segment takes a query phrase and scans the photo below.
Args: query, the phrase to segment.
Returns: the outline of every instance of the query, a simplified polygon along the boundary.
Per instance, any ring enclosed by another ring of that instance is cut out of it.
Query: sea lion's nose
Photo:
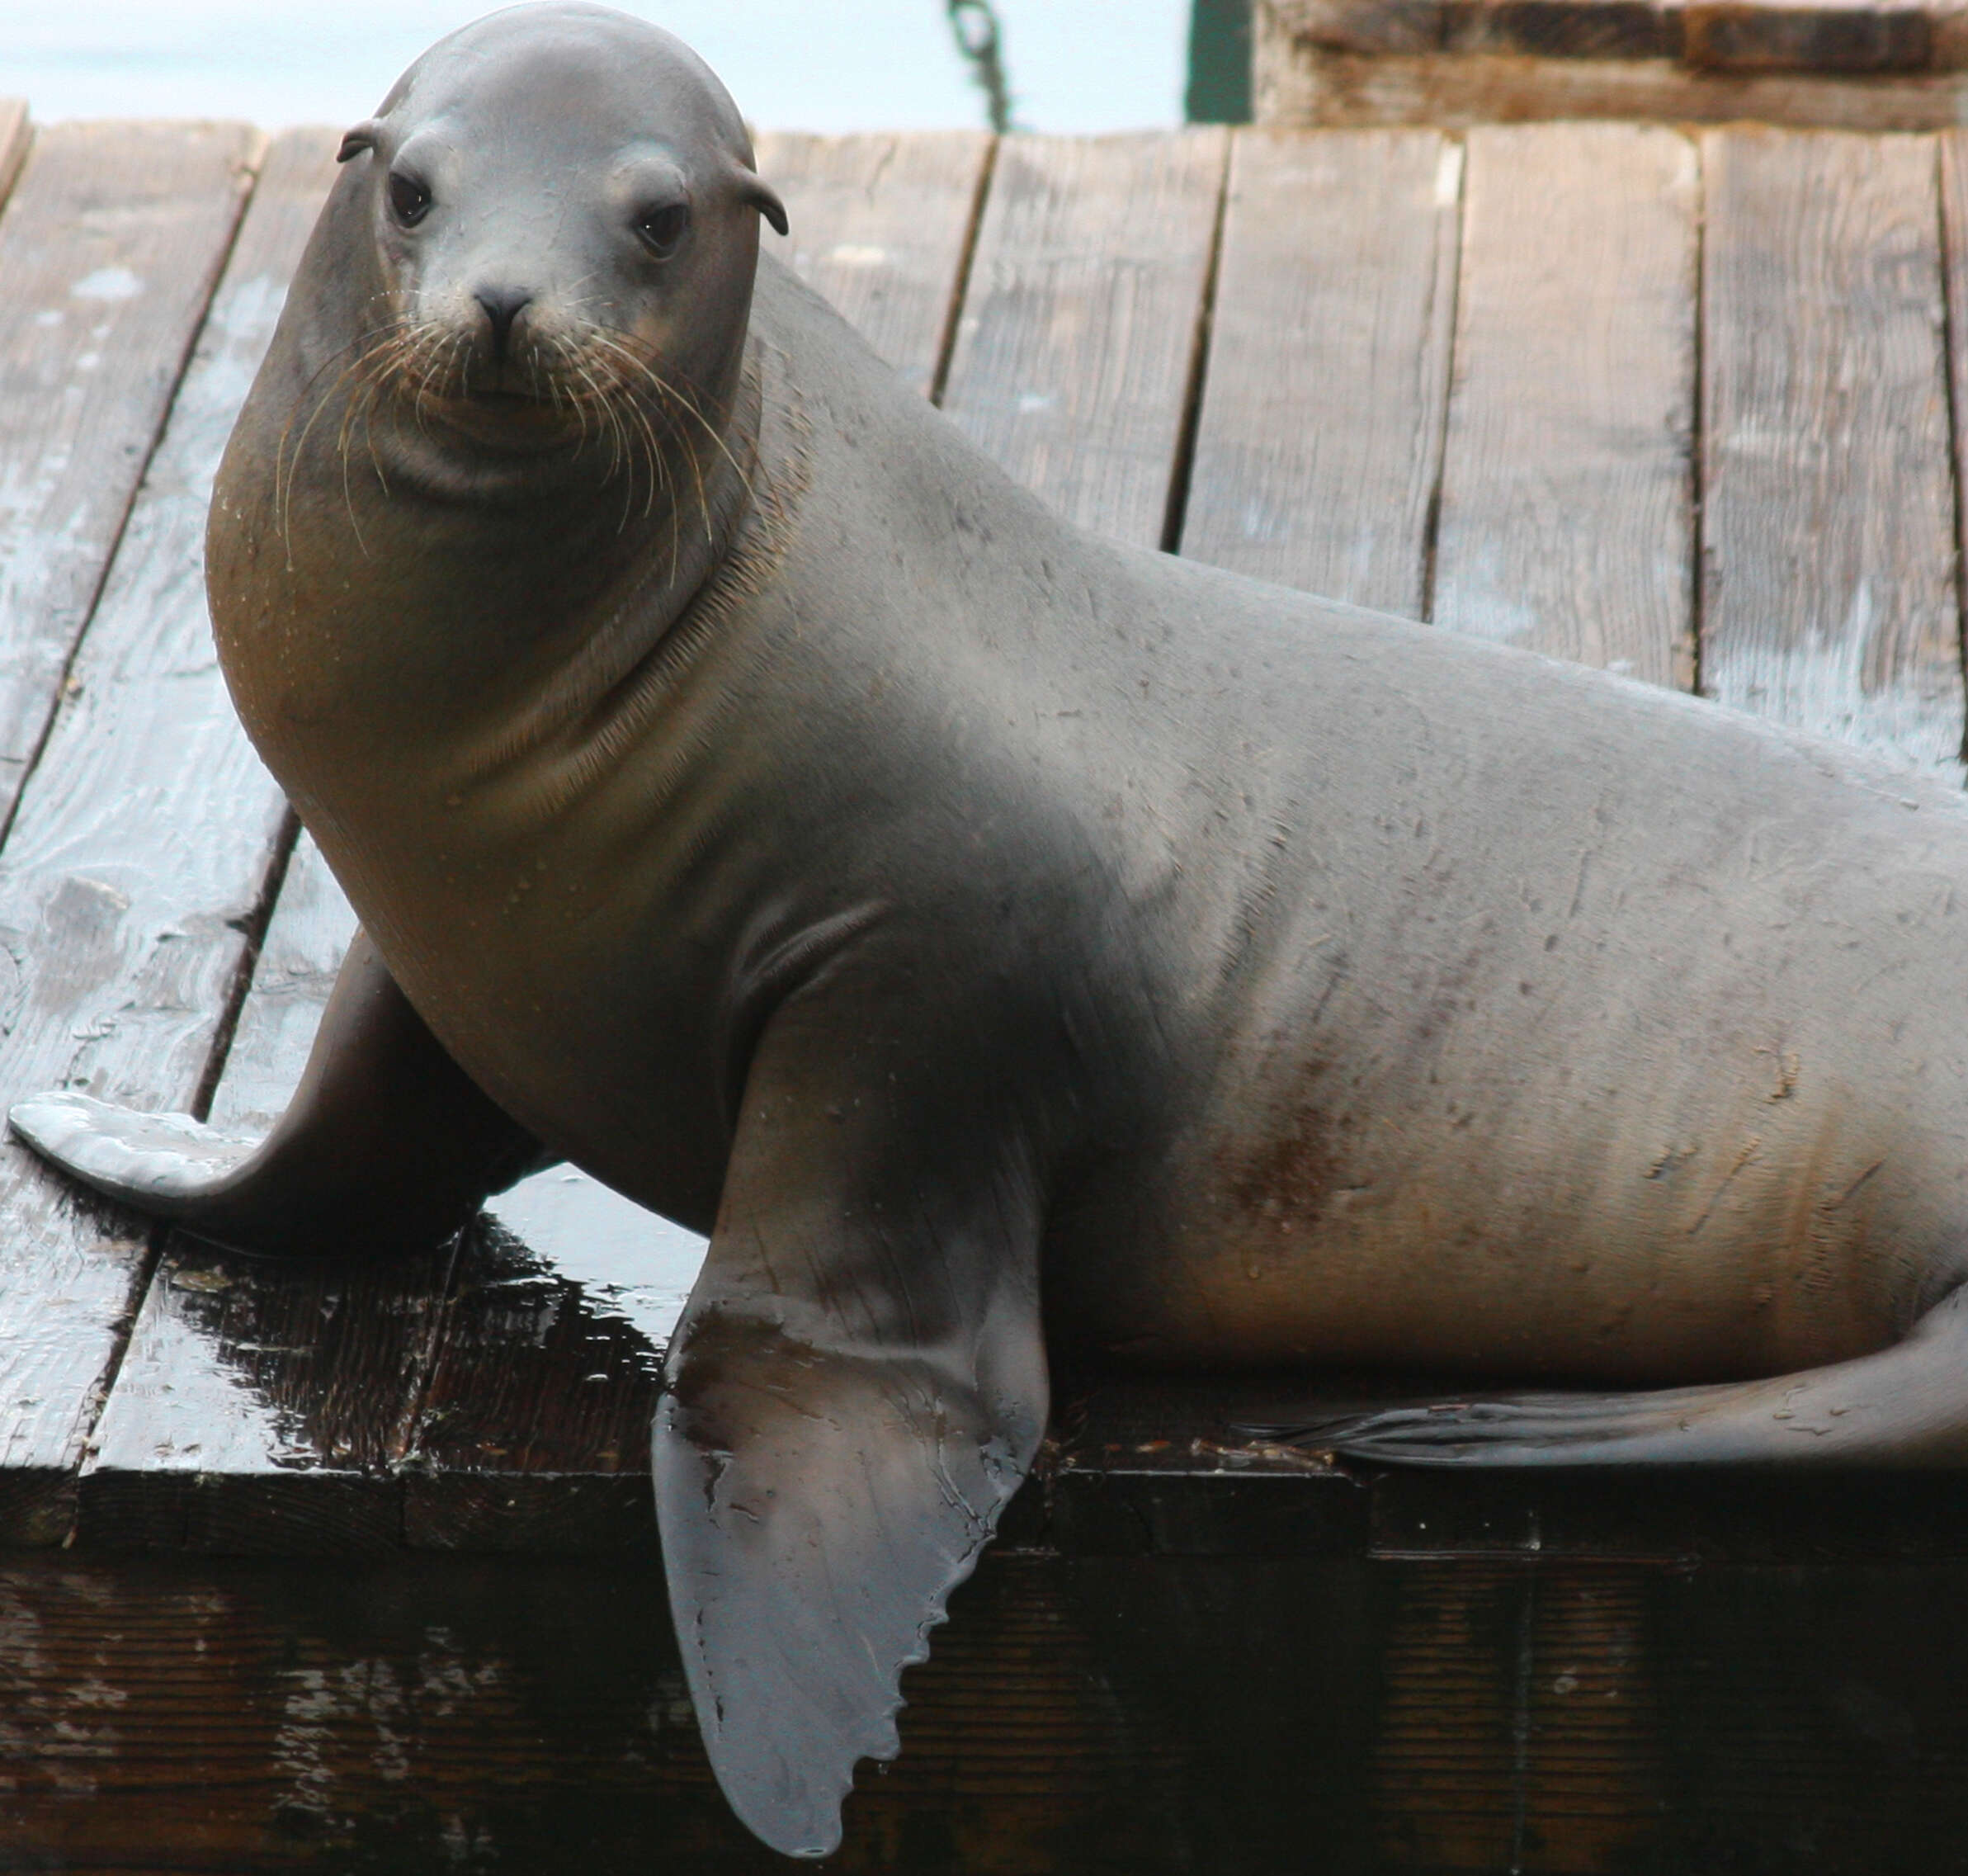
[[[492,351],[495,358],[503,359],[507,351],[512,326],[518,314],[531,303],[532,295],[525,290],[506,286],[485,286],[476,291],[474,296],[484,312],[490,324]]]

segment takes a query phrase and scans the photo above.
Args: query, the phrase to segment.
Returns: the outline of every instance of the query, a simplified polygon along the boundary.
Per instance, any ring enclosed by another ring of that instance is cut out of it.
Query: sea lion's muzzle
[[[533,302],[534,295],[528,289],[502,285],[479,286],[472,296],[483,311],[487,323],[491,357],[503,365],[513,348],[516,323]]]

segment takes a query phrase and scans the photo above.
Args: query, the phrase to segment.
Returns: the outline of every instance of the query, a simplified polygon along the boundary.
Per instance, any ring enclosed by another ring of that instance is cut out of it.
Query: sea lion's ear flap
[[[786,211],[777,194],[768,186],[755,176],[747,175],[745,187],[746,199],[758,210],[779,235],[785,237],[790,234],[790,224]]]
[[[344,135],[337,151],[337,162],[343,164],[361,152],[374,149],[380,132],[380,125],[372,119],[353,127]]]
[[[859,1759],[895,1756],[902,1670],[927,1658],[928,1639],[1036,1456],[1048,1408],[1036,1270],[1038,1230],[993,1200],[932,1219],[905,1188],[873,1205],[800,1194],[761,1217],[728,1184],[721,1225],[668,1360],[654,1433],[654,1476],[662,1548],[677,1637],[712,1770],[739,1818],[781,1854],[826,1855],[841,1841],[840,1808]]]

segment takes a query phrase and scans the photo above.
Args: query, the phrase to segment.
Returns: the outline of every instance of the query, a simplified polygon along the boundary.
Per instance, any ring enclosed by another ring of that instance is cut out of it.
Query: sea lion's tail
[[[1593,1467],[1634,1464],[1772,1465],[1917,1469],[1968,1468],[1968,1289],[1955,1291],[1922,1318],[1902,1342],[1867,1357],[1763,1380],[1626,1393],[1545,1392],[1419,1403],[1258,1429],[1267,1436],[1364,1461],[1441,1467]]]

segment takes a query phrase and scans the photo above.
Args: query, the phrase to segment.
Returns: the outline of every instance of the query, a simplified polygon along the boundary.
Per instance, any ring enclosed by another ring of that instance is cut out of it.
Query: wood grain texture
[[[1096,139],[1013,137],[1000,145],[957,332],[943,406],[960,428],[1012,474],[1074,521],[1144,547],[1162,546],[1195,359],[1229,142],[1220,129]]]
[[[1707,214],[1703,320],[1701,689],[1720,700],[1959,779],[1964,713],[1934,146],[1930,139],[1874,139],[1744,130],[1707,134],[1702,144]]]
[[[139,1318],[82,1486],[83,1542],[185,1543],[198,1548],[302,1549],[310,1525],[333,1526],[341,1548],[405,1540],[420,1548],[549,1552],[649,1552],[654,1539],[646,1450],[660,1354],[701,1259],[701,1241],[563,1166],[501,1194],[455,1257],[282,1269],[235,1259],[208,1264],[174,1243]],[[297,1081],[356,919],[313,843],[303,834],[286,871],[214,1102],[214,1120],[248,1130],[271,1124]]]
[[[451,1255],[281,1261],[232,1256],[174,1237],[144,1299],[80,1480],[78,1537],[83,1544],[333,1555],[400,1544],[402,1488],[394,1472],[405,1451],[441,1319]],[[264,1131],[287,1105],[355,925],[352,914],[311,843],[303,841],[288,865],[211,1104],[215,1123],[243,1132]]]
[[[791,224],[790,241],[776,244],[768,234],[766,247],[835,306],[911,387],[928,396],[942,366],[959,281],[972,237],[993,141],[984,133],[937,131],[829,136],[770,132],[759,139],[756,156],[760,173],[781,193]]]
[[[49,719],[67,662],[83,626],[234,231],[258,140],[245,125],[60,125],[41,135],[0,221],[0,820],[12,805]]]
[[[1932,130],[1961,122],[1966,87],[1957,71],[1857,78],[1810,74],[1744,74],[1694,70],[1673,59],[1535,58],[1517,54],[1437,52],[1388,56],[1327,49],[1288,38],[1267,43],[1259,11],[1253,97],[1256,122],[1275,128],[1427,125],[1451,130],[1495,123],[1590,119],[1718,124],[1744,120],[1863,131]]]
[[[1452,629],[1684,688],[1694,682],[1692,432],[1696,396],[1697,163],[1691,141],[1664,128],[1600,125],[1490,128],[1470,133],[1451,395],[1442,480],[1432,618]]]
[[[1933,63],[1934,44],[1930,7],[1904,0],[1853,0],[1841,5],[1771,4],[1769,0],[1686,0],[1682,56],[1691,67],[1706,70],[1866,74],[1921,72]]]
[[[1275,1876],[1275,1873],[1762,1871],[1819,1876],[1953,1869],[1968,1800],[1962,1566],[1819,1571],[1123,1558],[1087,1563],[993,1551],[957,1596],[930,1662],[908,1674],[899,1760],[859,1779],[833,1870],[957,1876]],[[499,1870],[563,1876],[648,1868],[725,1876],[783,1869],[734,1822],[711,1783],[649,1566],[436,1558],[270,1566],[211,1559],[90,1561],[20,1558],[0,1572],[1,1868],[85,1873]]]
[[[1279,133],[1238,132],[1233,146],[1215,304],[1179,547],[1185,555],[1251,575],[1415,618],[1423,607],[1427,526],[1439,475],[1455,286],[1461,151],[1435,132]]]
[[[27,105],[21,100],[0,99],[0,204],[3,204],[17,181],[31,145],[33,135]]]
[[[0,863],[1,1086],[9,1098],[64,1086],[138,1106],[185,1108],[200,1089],[216,1028],[243,961],[243,936],[283,828],[284,804],[238,730],[213,659],[198,569],[210,481],[237,407],[262,354],[330,171],[331,144],[319,132],[276,144],[134,508],[40,763],[25,791]],[[0,1151],[0,1453],[8,1468],[58,1481],[75,1469],[130,1310],[148,1232],[141,1221],[88,1202],[12,1142]],[[108,180],[84,187],[78,171],[68,193],[85,201]]]
[[[1552,59],[1674,60],[1696,69],[1861,75],[1914,72],[1957,62],[1951,35],[1960,9],[1950,0],[1258,0],[1267,34],[1310,50],[1372,54],[1487,53]]]

